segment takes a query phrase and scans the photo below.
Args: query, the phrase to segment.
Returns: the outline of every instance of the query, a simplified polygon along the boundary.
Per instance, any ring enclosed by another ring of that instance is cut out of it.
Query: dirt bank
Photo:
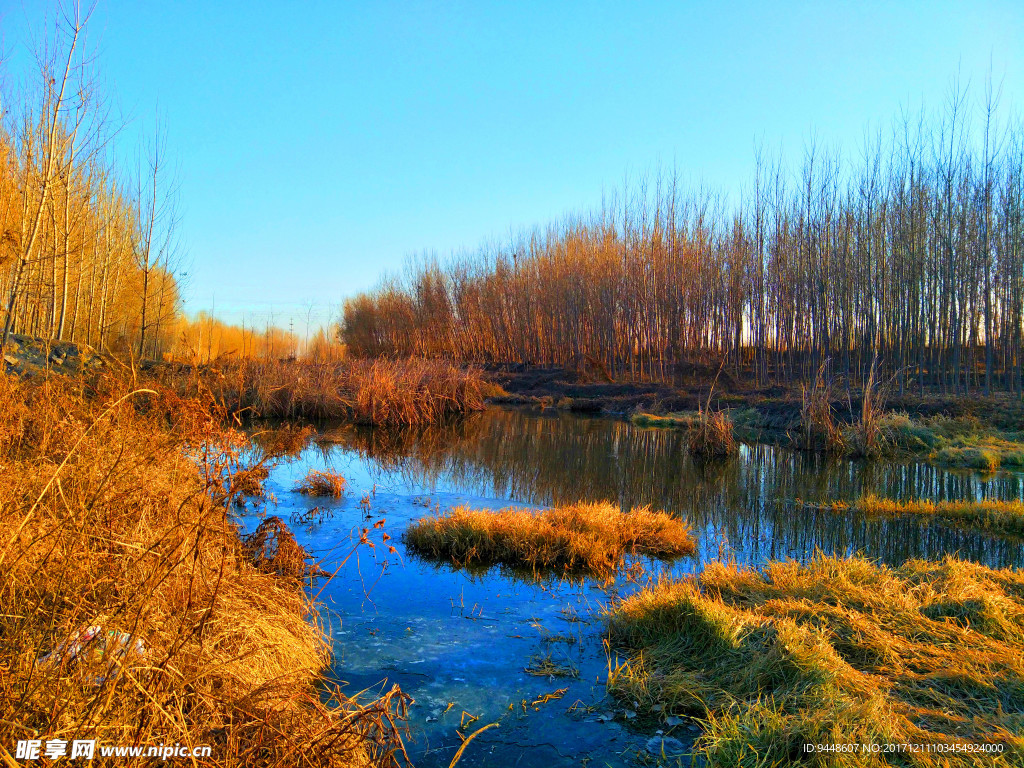
[[[505,389],[506,395],[489,398],[490,403],[523,405],[624,416],[638,411],[657,414],[695,410],[706,403],[714,375],[685,388],[650,382],[602,382],[595,376],[563,368],[533,368],[521,366],[492,366],[487,371],[488,379]],[[885,400],[885,411],[902,412],[917,418],[939,416],[974,419],[985,425],[1004,430],[1024,429],[1024,404],[1019,396],[1005,394],[956,396],[935,393],[922,395],[915,394],[891,395]],[[711,401],[712,408],[755,409],[762,429],[785,433],[799,428],[802,405],[801,390],[796,387],[745,387],[733,381],[719,379]],[[860,393],[856,391],[831,401],[836,420],[851,424],[858,418],[862,406]]]
[[[20,334],[12,334],[8,340],[3,356],[4,370],[8,373],[23,376],[49,372],[67,375],[74,375],[105,368],[110,360],[86,344],[68,341],[48,340]]]

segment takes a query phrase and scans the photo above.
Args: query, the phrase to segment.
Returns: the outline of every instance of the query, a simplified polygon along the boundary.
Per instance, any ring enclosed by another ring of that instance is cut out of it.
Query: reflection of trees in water
[[[740,562],[805,556],[819,549],[828,552],[861,552],[890,562],[953,553],[993,565],[1019,564],[1024,560],[1020,543],[909,519],[869,520],[858,514],[839,515],[800,507],[794,500],[817,501],[854,498],[868,492],[896,498],[1022,498],[1022,477],[1002,474],[986,480],[974,474],[945,471],[920,463],[866,463],[837,460],[762,445],[742,447],[739,457],[708,464],[695,463],[686,449],[683,431],[638,429],[624,422],[559,413],[541,414],[495,409],[446,427],[398,433],[348,427],[333,431],[328,437],[418,484],[439,485],[475,495],[500,497],[540,505],[587,500],[613,500],[625,508],[646,505],[675,512],[688,518],[703,537],[705,555],[718,556],[718,540],[725,539]]]

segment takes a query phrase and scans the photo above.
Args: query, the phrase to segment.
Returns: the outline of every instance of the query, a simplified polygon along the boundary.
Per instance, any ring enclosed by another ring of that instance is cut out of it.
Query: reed
[[[162,381],[180,392],[208,392],[230,412],[261,418],[341,419],[362,424],[394,426],[412,426],[432,423],[482,409],[488,388],[479,369],[457,367],[448,363],[413,358],[400,360],[371,360],[347,359],[339,362],[238,360],[208,367],[165,366],[159,370]]]
[[[331,471],[310,470],[304,479],[296,485],[295,490],[306,495],[317,496],[327,496],[335,498],[342,498],[346,487],[346,479],[338,473]]]
[[[887,385],[878,380],[878,361],[876,357],[872,362],[867,380],[863,389],[860,418],[850,429],[849,452],[856,456],[876,458],[890,452],[892,448],[886,439],[884,412],[884,403],[886,395]]]
[[[709,766],[820,765],[906,766],[1013,765],[1024,742],[1024,574],[1014,570],[996,570],[951,558],[938,562],[910,561],[894,569],[863,560],[819,556],[809,563],[773,562],[761,572],[711,562],[699,578],[661,581],[618,603],[606,617],[611,646],[627,656],[610,668],[609,689],[651,721],[688,713],[701,719],[704,729],[694,748]],[[883,753],[803,753],[803,744],[932,744],[952,751],[907,752],[894,758]],[[1004,754],[973,755],[952,749],[983,743],[1003,744]]]
[[[709,389],[705,403],[698,411],[696,422],[687,435],[688,448],[695,458],[706,460],[727,457],[737,450],[732,419],[728,412],[720,410],[711,411],[711,403],[717,383],[724,369],[724,359]]]
[[[308,573],[305,554],[279,521],[268,520],[255,536],[243,541],[228,511],[237,490],[235,476],[252,451],[242,434],[224,427],[224,414],[210,401],[190,400],[156,384],[135,387],[107,375],[87,381],[48,380],[23,383],[0,375],[0,697],[0,760],[12,763],[6,749],[19,738],[93,739],[120,746],[166,744],[211,746],[212,756],[196,760],[200,766],[260,766],[267,765],[364,766],[385,764],[401,747],[397,725],[407,699],[396,689],[371,702],[349,699],[323,679],[330,647],[299,578]],[[262,451],[245,484],[256,481],[273,454]],[[75,645],[93,627],[103,640]]]
[[[811,386],[801,385],[800,446],[807,450],[821,450],[832,453],[840,453],[846,450],[847,442],[844,438],[841,427],[836,421],[832,406],[833,394],[832,382],[828,379],[826,366],[825,362],[820,366]]]
[[[690,451],[695,457],[703,459],[722,458],[729,456],[737,450],[737,443],[734,436],[733,422],[728,413],[724,411],[701,410],[698,415],[697,424],[688,431],[688,446]]]
[[[512,508],[495,511],[457,507],[442,515],[424,517],[413,523],[404,534],[404,541],[413,552],[434,560],[449,561],[461,566],[483,566],[504,565],[540,573],[554,571],[611,578],[621,566],[627,554],[672,559],[696,553],[696,544],[686,523],[665,513],[639,508],[624,513],[610,503],[579,503],[540,511]]]

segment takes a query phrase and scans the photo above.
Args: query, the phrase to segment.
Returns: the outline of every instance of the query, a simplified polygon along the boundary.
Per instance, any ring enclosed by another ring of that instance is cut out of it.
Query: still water
[[[267,485],[277,501],[266,510],[287,520],[318,505],[328,517],[315,525],[293,524],[297,539],[319,559],[324,570],[335,571],[366,527],[374,547],[360,546],[319,595],[335,654],[333,672],[349,692],[387,690],[394,682],[413,697],[407,750],[416,767],[448,766],[465,735],[490,722],[500,723],[469,744],[460,766],[621,766],[654,763],[654,729],[636,729],[629,703],[611,702],[603,692],[609,661],[602,642],[600,613],[610,600],[638,587],[622,578],[614,584],[524,581],[497,570],[478,575],[423,562],[406,552],[400,536],[412,519],[459,504],[493,508],[515,505],[541,507],[562,502],[611,500],[625,509],[648,505],[688,518],[700,543],[698,555],[665,567],[647,562],[648,574],[695,572],[708,560],[727,559],[756,567],[771,559],[807,559],[815,553],[858,553],[888,563],[953,554],[997,567],[1020,566],[1024,552],[1021,542],[910,520],[867,520],[858,515],[811,511],[797,503],[855,498],[869,492],[896,498],[1023,498],[1024,475],[1004,473],[990,476],[939,470],[918,462],[872,463],[825,459],[771,446],[742,446],[737,458],[701,466],[689,458],[681,431],[636,428],[621,421],[556,412],[489,410],[452,426],[399,434],[348,427],[326,428],[302,455],[273,469]],[[310,499],[291,490],[308,470],[330,468],[346,476],[347,492],[341,500]],[[698,731],[691,721],[662,723],[663,734],[688,745]],[[571,676],[539,676],[527,672],[547,661]]]

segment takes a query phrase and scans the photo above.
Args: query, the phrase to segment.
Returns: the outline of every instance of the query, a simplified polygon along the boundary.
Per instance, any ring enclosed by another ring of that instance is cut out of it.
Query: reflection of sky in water
[[[480,717],[463,732],[497,720],[501,727],[485,732],[465,751],[463,766],[576,766],[588,754],[610,765],[627,765],[652,735],[628,729],[624,711],[603,698],[607,666],[597,614],[612,594],[635,588],[631,585],[529,584],[495,572],[479,578],[408,557],[399,539],[408,522],[428,511],[462,503],[483,507],[589,500],[615,500],[625,508],[648,504],[689,518],[701,543],[699,560],[682,560],[670,570],[688,573],[702,560],[730,557],[756,566],[770,559],[807,557],[814,552],[859,552],[889,562],[954,553],[992,565],[1021,564],[1021,545],[940,525],[809,511],[791,502],[852,498],[869,491],[893,497],[974,498],[986,496],[1021,498],[1021,476],[1005,474],[986,479],[973,474],[945,472],[917,463],[879,465],[823,459],[765,446],[743,447],[739,458],[701,468],[688,458],[679,431],[638,429],[614,420],[490,410],[455,427],[399,437],[342,427],[325,431],[328,439],[273,472],[267,486],[280,503],[269,511],[285,518],[316,505],[332,509],[334,516],[317,527],[295,527],[297,537],[333,571],[358,537],[358,530],[384,518],[384,528],[371,529],[375,550],[360,549],[323,591],[324,617],[335,643],[334,673],[354,692],[397,683],[415,698],[409,753],[417,766],[447,766],[460,743],[456,730],[462,718]],[[346,497],[338,502],[308,499],[289,490],[309,468],[341,471],[349,483]],[[579,672],[578,679],[534,677],[523,669],[544,657]],[[565,687],[563,698],[532,706],[529,702]],[[688,742],[693,733],[684,722],[670,734]],[[363,494],[371,494],[369,518],[358,503]]]

